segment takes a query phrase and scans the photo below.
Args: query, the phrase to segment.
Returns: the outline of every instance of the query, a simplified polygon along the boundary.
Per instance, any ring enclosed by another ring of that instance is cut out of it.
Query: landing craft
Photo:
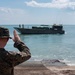
[[[62,25],[58,25],[54,24],[54,26],[53,24],[51,28],[50,25],[43,25],[37,26],[33,26],[30,28],[25,28],[24,25],[19,25],[19,27],[14,27],[19,33],[24,34],[64,34],[66,32],[63,30],[63,26]]]

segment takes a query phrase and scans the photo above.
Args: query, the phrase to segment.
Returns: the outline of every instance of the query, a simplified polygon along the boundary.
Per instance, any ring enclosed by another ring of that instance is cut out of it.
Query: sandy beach
[[[34,61],[36,62],[30,61],[32,62],[29,61],[21,64],[15,67],[15,69],[14,74],[17,75],[75,75],[75,66],[69,66],[64,63],[57,60],[53,60],[44,62],[38,61]]]

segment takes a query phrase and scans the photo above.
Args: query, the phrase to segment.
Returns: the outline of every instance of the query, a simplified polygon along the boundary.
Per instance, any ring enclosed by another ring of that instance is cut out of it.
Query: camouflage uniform
[[[14,66],[15,66],[29,59],[31,56],[29,49],[23,42],[17,41],[14,43],[14,47],[15,47],[21,52],[17,53],[11,51],[7,51],[3,48],[0,48],[0,75],[14,75]]]

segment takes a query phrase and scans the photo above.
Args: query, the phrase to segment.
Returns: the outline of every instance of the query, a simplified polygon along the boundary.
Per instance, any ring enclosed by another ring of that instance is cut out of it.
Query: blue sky
[[[75,24],[75,0],[0,0],[0,24],[55,24],[53,23],[60,24]]]

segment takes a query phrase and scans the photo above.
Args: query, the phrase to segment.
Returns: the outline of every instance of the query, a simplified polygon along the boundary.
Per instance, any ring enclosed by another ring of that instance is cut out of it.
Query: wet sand
[[[75,66],[69,66],[64,63],[60,62],[57,60],[56,61],[52,61],[42,62],[37,61],[35,62],[31,61],[33,62],[26,62],[19,65],[15,67],[15,71],[14,72],[15,75],[75,75]],[[61,64],[62,64],[62,65],[61,66]]]

